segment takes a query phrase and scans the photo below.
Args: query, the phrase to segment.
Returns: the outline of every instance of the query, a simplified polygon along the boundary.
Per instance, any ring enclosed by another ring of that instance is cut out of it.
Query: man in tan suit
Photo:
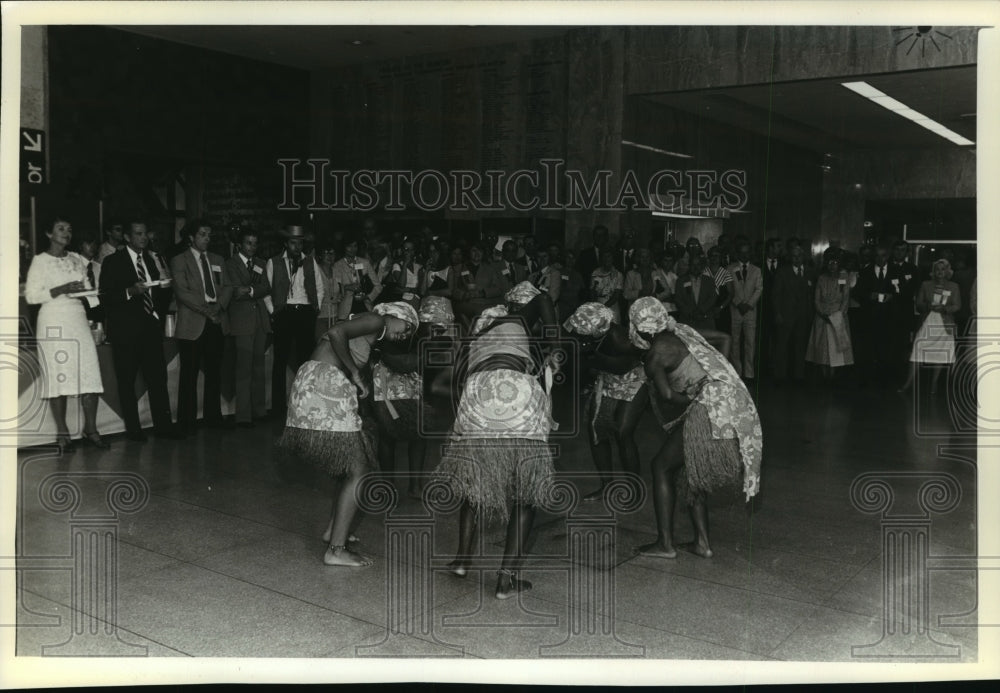
[[[253,428],[253,419],[264,419],[267,414],[265,396],[265,354],[268,336],[271,332],[270,318],[264,299],[272,293],[264,261],[255,257],[258,239],[254,231],[244,226],[238,233],[236,253],[225,262],[221,300],[224,309],[223,320],[224,332],[234,338],[236,355],[235,381],[236,417],[237,427]]]
[[[737,373],[746,379],[754,378],[754,363],[756,355],[756,343],[757,307],[763,291],[763,280],[760,268],[750,263],[751,245],[747,240],[737,245],[737,260],[728,268],[735,280],[732,285],[734,295],[730,305],[732,332],[732,351],[730,358]]]
[[[221,364],[223,352],[222,311],[220,295],[222,285],[223,259],[218,255],[207,251],[211,238],[212,230],[210,224],[203,220],[194,220],[187,225],[183,233],[190,243],[190,248],[174,257],[170,262],[177,308],[176,335],[180,360],[180,370],[178,400],[178,426],[183,434],[192,434],[198,414],[197,382],[199,369],[204,370],[203,416],[206,426],[223,427],[220,396],[221,384]]]

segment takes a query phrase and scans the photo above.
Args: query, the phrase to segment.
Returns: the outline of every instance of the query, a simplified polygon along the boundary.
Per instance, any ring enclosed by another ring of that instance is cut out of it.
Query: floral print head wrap
[[[478,334],[488,327],[499,317],[504,317],[509,314],[505,305],[497,305],[484,310],[474,323],[472,330],[473,335]]]
[[[677,322],[669,314],[663,303],[654,297],[649,296],[637,299],[629,309],[629,318],[630,322],[629,335],[632,342],[637,348],[646,349],[651,348],[651,344],[641,337],[639,333],[655,335],[665,330],[674,331]]]
[[[439,296],[426,296],[421,302],[418,315],[420,323],[429,323],[435,325],[447,326],[454,323],[455,318],[451,303],[447,298]]]
[[[534,298],[542,292],[528,281],[523,281],[512,288],[506,293],[505,298],[506,302],[524,305],[528,303]]]
[[[407,303],[401,302],[390,302],[378,304],[373,308],[373,312],[382,316],[390,315],[409,324],[411,332],[419,325],[419,318],[415,309]]]
[[[596,302],[590,302],[580,305],[575,311],[565,322],[563,326],[567,330],[586,337],[598,338],[604,336],[609,330],[614,321],[615,315],[613,310],[604,304]]]

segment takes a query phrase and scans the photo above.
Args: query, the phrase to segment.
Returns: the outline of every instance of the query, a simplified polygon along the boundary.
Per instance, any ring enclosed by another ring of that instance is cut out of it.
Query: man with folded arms
[[[219,427],[223,425],[221,410],[221,366],[223,353],[222,308],[219,298],[222,284],[223,260],[221,256],[207,251],[213,233],[210,224],[202,220],[194,220],[183,230],[191,248],[171,259],[170,268],[173,276],[177,310],[176,335],[180,362],[178,405],[178,421],[180,433],[193,434],[198,412],[197,382],[199,370],[204,370],[203,416],[206,426]]]
[[[224,332],[234,338],[236,356],[235,381],[235,416],[237,427],[252,428],[254,419],[266,418],[265,383],[265,355],[267,339],[272,330],[265,299],[271,292],[264,262],[255,256],[258,242],[257,236],[251,228],[243,227],[239,232],[237,242],[238,251],[225,262],[221,302],[225,310],[223,317]]]

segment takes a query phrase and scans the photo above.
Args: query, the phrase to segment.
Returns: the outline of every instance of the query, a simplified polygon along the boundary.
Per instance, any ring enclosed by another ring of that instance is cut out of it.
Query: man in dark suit
[[[528,279],[529,274],[526,265],[517,261],[517,243],[512,240],[508,240],[503,243],[501,251],[502,256],[502,260],[499,269],[507,290]]]
[[[773,360],[775,323],[774,319],[773,290],[779,268],[781,264],[779,259],[780,251],[780,240],[772,237],[766,243],[764,249],[764,256],[760,266],[763,284],[760,306],[760,317],[758,325],[759,355],[759,362],[761,366],[761,371],[766,372],[772,368]]]
[[[792,376],[796,382],[803,382],[805,373],[805,356],[814,313],[815,278],[812,271],[804,265],[804,251],[801,246],[794,246],[791,251],[790,262],[774,271],[772,299],[774,333],[773,342],[773,373],[776,381],[781,382],[787,379],[790,362],[792,366]]]
[[[255,257],[258,240],[256,234],[249,227],[243,227],[238,234],[238,252],[225,262],[221,302],[224,308],[223,319],[224,332],[234,338],[236,355],[235,381],[236,417],[237,426],[245,428],[253,427],[253,420],[266,418],[265,385],[265,355],[267,339],[271,331],[270,320],[264,299],[271,291],[264,262]]]
[[[189,249],[172,258],[170,264],[177,307],[177,317],[175,335],[178,341],[180,368],[178,400],[178,425],[181,433],[188,434],[193,433],[198,413],[197,383],[199,370],[204,371],[203,414],[205,425],[216,427],[223,426],[221,410],[221,368],[224,343],[222,329],[222,306],[219,299],[222,285],[222,257],[208,251],[212,235],[211,225],[202,220],[192,220],[186,227],[183,234],[190,244]]]
[[[576,266],[587,284],[593,272],[600,264],[600,259],[601,253],[609,244],[609,233],[607,228],[602,225],[594,226],[593,235],[593,245],[583,249],[578,253]]]
[[[146,224],[140,220],[129,223],[125,235],[126,245],[104,259],[100,276],[100,289],[112,340],[112,354],[120,401],[127,437],[131,440],[142,441],[146,439],[139,420],[135,384],[137,374],[141,370],[148,389],[150,406],[155,432],[158,437],[176,438],[177,434],[173,427],[166,377],[166,367],[163,351],[163,321],[171,296],[171,290],[160,283],[160,274],[152,257],[146,252],[148,233]]]
[[[717,293],[713,278],[705,272],[705,259],[703,254],[695,254],[689,261],[689,271],[687,275],[677,279],[675,291],[675,299],[681,321],[699,330],[706,329],[715,330],[715,324]]]
[[[624,276],[632,269],[636,262],[635,231],[630,228],[626,228],[623,233],[621,241],[614,252],[614,265]]]
[[[861,313],[860,360],[863,365],[863,382],[867,384],[875,383],[883,385],[902,378],[898,362],[893,353],[898,350],[895,327],[898,313],[897,302],[901,300],[895,288],[904,280],[888,262],[889,250],[885,245],[879,245],[874,251],[874,262],[860,271],[855,290]]]
[[[914,304],[914,299],[921,283],[920,274],[917,267],[909,260],[909,247],[905,240],[897,240],[892,247],[890,264],[897,280],[893,287],[897,295],[895,303],[896,322],[894,326],[895,342],[894,349],[903,370],[907,370],[911,348],[911,334],[918,328]]]

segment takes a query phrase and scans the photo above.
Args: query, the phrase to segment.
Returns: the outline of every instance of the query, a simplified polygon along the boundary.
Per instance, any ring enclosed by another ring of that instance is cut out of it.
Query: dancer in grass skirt
[[[461,383],[461,395],[450,439],[438,471],[464,501],[460,516],[459,546],[451,571],[463,577],[469,569],[477,531],[477,516],[495,517],[507,522],[506,544],[496,587],[496,598],[506,599],[532,586],[518,577],[536,506],[544,504],[549,497],[554,470],[552,451],[547,441],[552,425],[549,389],[552,372],[546,365],[545,346],[530,338],[532,327],[539,321],[555,333],[559,332],[551,299],[527,282],[520,283],[506,294],[507,305],[486,309],[474,324],[470,342],[460,357],[456,383]]]
[[[654,503],[658,535],[657,541],[638,548],[643,555],[670,558],[676,557],[672,535],[674,507],[678,490],[676,476],[684,466],[691,518],[696,534],[694,541],[681,547],[707,558],[713,555],[709,541],[706,493],[742,480],[747,501],[758,492],[762,446],[761,427],[755,406],[744,384],[727,359],[710,345],[695,329],[672,320],[660,301],[648,297],[639,299],[630,308],[630,337],[634,345],[646,351],[644,367],[656,390],[651,400],[667,434],[665,442],[652,461]]]
[[[417,325],[416,311],[405,303],[379,304],[374,313],[363,313],[336,325],[322,337],[310,357],[298,370],[291,391],[285,428],[278,446],[342,482],[339,492],[335,495],[329,523],[323,540],[330,543],[323,560],[326,565],[347,566],[371,565],[371,559],[347,547],[350,527],[357,510],[355,491],[361,476],[375,469],[375,453],[371,432],[364,429],[358,401],[367,397],[370,389],[365,372],[373,345],[380,342],[405,340],[411,336]]]
[[[616,442],[622,467],[626,472],[639,475],[639,453],[634,433],[642,414],[648,407],[646,382],[647,378],[639,359],[641,352],[630,342],[628,332],[623,326],[615,323],[613,310],[602,304],[593,302],[580,305],[562,327],[581,341],[581,352],[587,357],[587,362],[596,374],[587,410],[592,456],[601,478],[601,487],[584,496],[584,500],[600,500],[603,496],[605,487],[612,481],[613,467],[612,441]]]

